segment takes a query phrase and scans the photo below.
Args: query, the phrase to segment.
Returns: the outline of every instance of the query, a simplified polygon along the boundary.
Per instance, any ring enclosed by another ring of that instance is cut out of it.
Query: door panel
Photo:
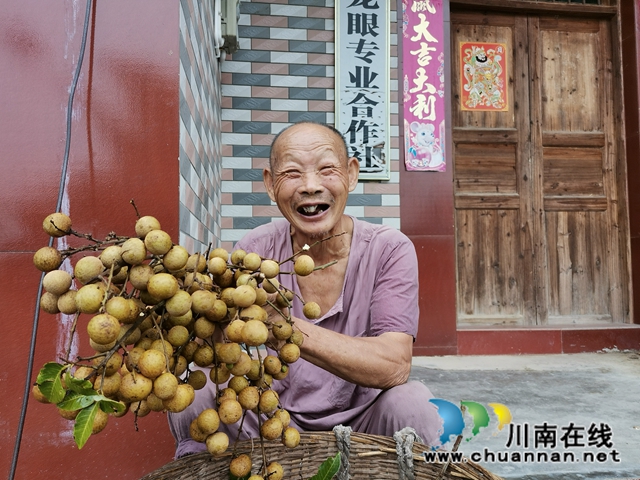
[[[485,15],[479,22],[477,14],[455,13],[452,17],[452,65],[460,65],[460,44],[466,42],[485,42],[506,44],[507,93],[508,111],[463,111],[460,107],[460,75],[454,74],[452,79],[453,103],[454,185],[456,214],[458,299],[458,320],[460,324],[479,325],[524,325],[534,311],[531,230],[521,214],[531,208],[530,190],[526,185],[531,176],[529,162],[529,144],[527,80],[526,33],[526,18],[506,15]]]
[[[629,300],[622,278],[628,259],[621,253],[619,234],[627,231],[618,218],[618,193],[616,185],[616,124],[612,102],[613,86],[610,29],[609,20],[452,12],[452,118],[457,247],[458,325],[507,325],[596,324],[628,321]],[[490,42],[507,44],[508,112],[463,111],[460,106],[460,44],[464,42]]]

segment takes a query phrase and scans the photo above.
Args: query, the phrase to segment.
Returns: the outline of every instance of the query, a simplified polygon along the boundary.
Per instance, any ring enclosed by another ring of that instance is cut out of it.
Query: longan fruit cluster
[[[303,339],[287,312],[297,295],[281,285],[277,277],[285,273],[309,275],[315,267],[312,257],[301,252],[294,255],[294,272],[280,272],[280,262],[237,249],[230,253],[219,247],[205,253],[190,254],[184,247],[175,244],[153,216],[142,216],[135,223],[135,237],[117,237],[113,234],[92,247],[59,251],[52,247],[43,247],[34,254],[34,265],[45,273],[40,307],[49,314],[89,315],[85,331],[94,354],[68,363],[74,377],[90,380],[94,389],[106,397],[120,402],[137,417],[143,417],[153,411],[181,412],[194,402],[195,392],[210,382],[216,383],[217,396],[215,405],[201,412],[189,427],[193,440],[205,443],[209,452],[215,456],[227,450],[230,440],[226,433],[219,431],[220,424],[239,425],[248,411],[259,415],[260,433],[264,440],[280,440],[286,447],[295,448],[301,439],[298,431],[289,425],[290,414],[280,406],[278,394],[271,388],[273,382],[287,377],[289,366],[298,360]],[[53,237],[74,234],[69,216],[55,212],[43,221],[44,231]],[[243,454],[231,459],[230,472],[240,478],[250,474],[252,460]],[[263,474],[272,480],[282,477],[282,467],[274,462],[264,467]],[[316,302],[304,302],[304,315],[311,319],[320,317],[320,308]],[[74,264],[72,274],[60,268],[64,259],[85,252]],[[103,429],[109,415],[96,415],[94,434]],[[48,401],[36,384],[32,393],[38,401]],[[266,305],[281,314],[279,319],[269,318]],[[78,413],[59,409],[61,415],[71,419]]]

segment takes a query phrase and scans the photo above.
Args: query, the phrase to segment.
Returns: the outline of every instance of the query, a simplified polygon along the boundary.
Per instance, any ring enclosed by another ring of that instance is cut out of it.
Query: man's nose
[[[321,177],[318,172],[307,172],[302,176],[303,182],[301,188],[302,193],[312,195],[320,193],[325,190],[321,180]]]

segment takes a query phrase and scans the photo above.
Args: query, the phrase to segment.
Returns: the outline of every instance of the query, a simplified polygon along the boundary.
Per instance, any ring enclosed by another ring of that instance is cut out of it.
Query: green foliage
[[[80,410],[75,420],[73,436],[79,449],[83,447],[92,433],[93,421],[99,408],[106,413],[122,413],[126,407],[122,403],[108,398],[92,388],[92,383],[84,379],[78,379],[69,374],[70,365],[63,365],[53,362],[44,365],[38,374],[36,382],[44,396],[62,410],[71,411]],[[65,389],[62,383],[62,374],[66,375],[64,379]]]
[[[81,410],[76,417],[73,434],[74,439],[79,449],[82,448],[92,433],[93,422],[99,408],[99,403],[94,403],[89,406]]]
[[[338,452],[334,457],[330,457],[325,460],[320,466],[317,473],[309,480],[331,480],[339,470],[341,463],[340,453]]]

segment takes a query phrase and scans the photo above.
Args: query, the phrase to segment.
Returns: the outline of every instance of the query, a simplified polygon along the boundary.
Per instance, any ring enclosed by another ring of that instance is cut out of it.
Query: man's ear
[[[273,180],[271,172],[269,169],[265,168],[264,170],[263,168],[263,181],[267,192],[271,200],[271,201],[276,202],[275,198],[273,186]]]
[[[349,192],[353,191],[356,187],[358,182],[359,170],[360,165],[358,160],[355,156],[348,159],[347,169],[348,167],[349,188]]]

